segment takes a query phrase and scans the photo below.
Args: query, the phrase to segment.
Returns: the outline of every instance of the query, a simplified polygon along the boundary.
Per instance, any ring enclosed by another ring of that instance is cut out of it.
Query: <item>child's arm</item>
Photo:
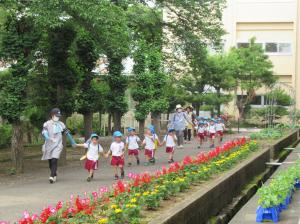
[[[86,148],[85,144],[76,144],[76,147],[79,147]]]

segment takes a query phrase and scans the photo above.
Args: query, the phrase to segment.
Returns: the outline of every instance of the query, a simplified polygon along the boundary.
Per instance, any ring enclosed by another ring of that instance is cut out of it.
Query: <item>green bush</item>
[[[7,124],[4,124],[0,125],[0,148],[3,148],[9,146],[11,138],[12,133],[12,129],[11,125]]]
[[[277,139],[281,137],[282,137],[283,133],[282,134],[282,130],[273,128],[267,128],[257,133],[253,133],[250,135],[251,139]]]

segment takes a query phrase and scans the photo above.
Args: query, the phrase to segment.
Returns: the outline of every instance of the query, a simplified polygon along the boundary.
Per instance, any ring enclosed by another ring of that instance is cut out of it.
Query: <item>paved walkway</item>
[[[27,210],[31,212],[40,212],[43,207],[56,203],[60,200],[67,200],[71,194],[77,195],[81,195],[85,192],[90,192],[96,190],[101,186],[109,186],[114,182],[113,177],[113,171],[109,165],[109,161],[102,158],[100,164],[100,169],[96,172],[94,181],[90,182],[86,182],[87,172],[83,168],[83,162],[78,160],[83,153],[79,151],[74,153],[73,152],[67,166],[59,168],[58,179],[57,183],[50,185],[48,182],[48,173],[47,162],[42,161],[38,158],[29,160],[26,163],[26,173],[20,176],[14,176],[0,179],[0,220],[14,221],[21,216],[24,210]],[[124,168],[126,173],[132,172],[139,173],[145,171],[154,171],[160,168],[164,165],[167,166],[167,155],[164,149],[159,149],[156,156],[157,162],[155,166],[144,167],[143,165]],[[180,161],[187,155],[195,155],[201,151],[209,151],[208,144],[207,142],[202,149],[197,149],[197,143],[195,139],[190,143],[185,145],[184,149],[177,149],[175,156],[175,160]],[[237,137],[237,135],[229,135],[225,137],[224,141],[226,141]],[[141,156],[142,160],[142,164],[144,160],[143,156]]]
[[[251,198],[252,199],[248,201],[248,203],[244,205],[240,211],[236,214],[230,222],[230,224],[251,224],[256,223],[256,210],[258,206],[258,196],[257,194]],[[288,209],[282,212],[280,216],[280,222],[277,223],[280,224],[300,224],[300,189],[298,189],[293,195],[293,199],[291,204],[290,204]],[[300,149],[300,145],[298,145],[296,150],[295,150],[289,155],[285,161],[291,162],[297,160],[299,157]],[[287,167],[293,165],[291,164],[282,164],[276,171],[272,176],[267,183],[273,178],[277,175],[278,172],[287,168]]]

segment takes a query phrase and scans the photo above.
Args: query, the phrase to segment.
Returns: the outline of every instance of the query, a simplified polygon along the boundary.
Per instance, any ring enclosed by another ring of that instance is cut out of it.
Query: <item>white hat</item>
[[[178,109],[182,109],[182,108],[181,104],[177,104],[179,105],[176,105],[176,111]]]

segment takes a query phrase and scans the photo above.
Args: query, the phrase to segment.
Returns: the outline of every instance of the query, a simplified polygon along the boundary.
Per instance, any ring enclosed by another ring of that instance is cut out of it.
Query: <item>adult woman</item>
[[[186,122],[192,124],[192,121],[190,120],[189,119],[186,113],[187,112],[184,112],[182,107],[180,104],[176,106],[176,112],[173,116],[170,121],[170,124],[171,128],[175,129],[175,131],[177,139],[177,143],[179,147],[179,148],[183,148],[184,132],[186,126]]]
[[[194,118],[195,117],[193,112],[193,108],[192,106],[188,106],[185,111],[186,111],[187,118],[188,118],[186,123],[186,127],[184,131],[184,139],[185,141],[189,141],[190,143],[192,134]]]
[[[57,168],[58,160],[63,149],[62,138],[62,134],[66,134],[71,143],[73,147],[76,147],[76,144],[71,135],[69,131],[63,122],[59,121],[61,114],[60,110],[57,108],[53,108],[50,113],[50,117],[51,117],[48,121],[44,123],[43,127],[42,134],[45,140],[45,142],[42,148],[43,153],[42,160],[48,160],[49,164],[50,174],[49,180],[51,184],[55,182],[56,182],[57,174]]]

